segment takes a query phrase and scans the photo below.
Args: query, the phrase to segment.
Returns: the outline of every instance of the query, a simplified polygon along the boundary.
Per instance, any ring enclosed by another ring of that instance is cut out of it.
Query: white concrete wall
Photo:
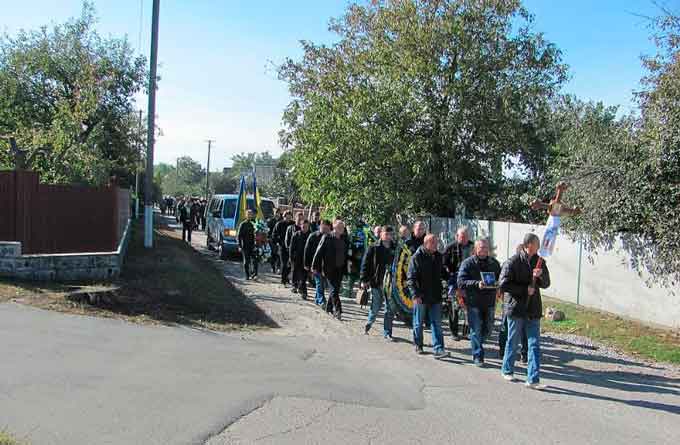
[[[545,260],[550,270],[552,285],[544,294],[566,301],[579,304],[647,322],[680,329],[680,289],[675,289],[676,295],[672,295],[672,290],[658,286],[647,287],[644,277],[640,277],[629,265],[629,258],[621,249],[610,251],[587,252],[584,248],[581,263],[580,292],[578,279],[579,257],[579,243],[574,241],[563,235],[559,236],[553,256]],[[502,262],[512,255],[526,233],[533,232],[541,237],[545,226],[499,222],[478,221],[481,227],[489,227],[495,255]]]

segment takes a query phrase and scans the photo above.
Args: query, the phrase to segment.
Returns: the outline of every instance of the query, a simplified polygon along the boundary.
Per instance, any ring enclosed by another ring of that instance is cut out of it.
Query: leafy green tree
[[[237,178],[239,178],[242,173],[251,173],[253,166],[260,165],[277,165],[277,160],[273,158],[269,152],[265,151],[266,152],[258,152],[240,153],[232,156],[231,161],[232,159],[231,175]]]
[[[50,182],[71,182],[98,184],[106,182],[111,175],[130,171],[139,157],[138,149],[142,144],[135,111],[134,96],[143,89],[146,75],[144,57],[135,57],[126,39],[101,38],[94,28],[96,22],[93,5],[87,1],[83,7],[82,15],[63,24],[42,28],[38,31],[21,31],[15,36],[3,35],[0,39],[0,168],[28,168],[40,172],[43,180]]]
[[[231,175],[220,173],[211,173],[210,179],[212,192],[216,194],[230,194],[237,193],[239,185],[239,180]]]
[[[637,94],[640,106],[639,113],[617,119],[617,108],[607,108],[600,104],[582,103],[572,99],[564,103],[554,119],[561,124],[560,135],[550,155],[551,183],[564,178],[573,184],[567,199],[585,210],[579,217],[565,219],[565,227],[580,235],[590,248],[606,248],[623,247],[631,257],[632,267],[650,273],[650,280],[675,287],[680,281],[680,239],[677,235],[680,223],[680,114],[677,105],[680,101],[680,18],[668,13],[652,22],[659,51],[657,55],[643,58],[643,62],[649,73],[643,80],[644,89]]]
[[[532,18],[518,0],[482,2],[466,0],[396,0],[349,6],[344,16],[331,22],[331,29],[340,36],[337,44],[326,46],[303,41],[304,56],[299,60],[287,60],[279,69],[279,77],[287,82],[293,99],[284,112],[285,130],[280,134],[282,145],[293,149],[292,173],[304,200],[326,204],[331,213],[360,215],[383,222],[399,212],[430,212],[440,215],[453,214],[457,205],[464,204],[470,213],[484,214],[489,211],[489,197],[498,195],[503,183],[503,165],[511,159],[533,172],[542,168],[548,143],[541,131],[550,115],[549,102],[566,78],[566,66],[561,63],[560,51],[531,28]]]

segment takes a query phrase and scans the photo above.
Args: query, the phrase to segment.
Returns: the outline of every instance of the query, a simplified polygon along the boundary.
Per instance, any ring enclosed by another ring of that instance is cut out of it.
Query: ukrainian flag
[[[247,209],[247,202],[246,183],[245,178],[242,174],[240,181],[240,188],[237,203],[237,207],[235,219],[235,223],[234,227],[238,228],[242,222],[246,219]]]
[[[261,205],[261,198],[257,187],[256,176],[256,171],[253,167],[253,193],[256,211],[256,219],[262,221],[264,220],[264,217]]]

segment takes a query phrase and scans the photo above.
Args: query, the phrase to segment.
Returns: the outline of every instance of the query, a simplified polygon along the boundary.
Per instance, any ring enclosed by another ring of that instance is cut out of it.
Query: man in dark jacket
[[[540,320],[542,316],[542,303],[540,290],[550,287],[550,275],[546,264],[541,259],[542,265],[538,264],[540,258],[537,254],[540,244],[540,239],[534,234],[530,233],[525,236],[519,252],[507,260],[503,266],[500,277],[500,287],[504,295],[504,312],[508,318],[508,338],[503,359],[502,374],[507,381],[515,381],[514,372],[517,345],[520,340],[522,328],[526,329],[528,340],[528,361],[526,385],[531,388],[541,389],[540,380]]]
[[[470,241],[467,227],[461,225],[456,232],[456,239],[446,247],[443,256],[444,264],[449,276],[448,281],[448,296],[451,300],[452,314],[451,325],[452,331],[452,335],[456,341],[460,341],[459,328],[459,313],[461,308],[464,308],[464,290],[459,288],[457,281],[459,269],[462,262],[473,254],[474,244]]]
[[[470,339],[474,365],[483,367],[485,354],[483,344],[491,333],[494,324],[495,302],[498,292],[497,284],[500,276],[501,266],[495,258],[489,257],[489,244],[487,240],[481,239],[474,244],[474,255],[464,261],[460,266],[457,281],[457,286],[465,291],[464,302],[467,309],[468,322],[470,329]]]
[[[428,315],[431,328],[434,356],[437,360],[450,356],[444,349],[444,342],[441,324],[441,306],[443,289],[442,280],[448,279],[443,265],[442,256],[437,250],[437,238],[432,234],[425,236],[423,244],[410,259],[407,275],[407,283],[413,299],[413,335],[417,354],[423,354],[423,326],[425,319],[425,311]]]
[[[323,220],[318,231],[311,233],[306,243],[304,255],[304,263],[305,269],[313,274],[315,286],[315,303],[321,307],[325,303],[325,294],[326,280],[321,274],[312,271],[312,263],[320,242],[323,236],[331,232],[331,222],[327,220]]]
[[[186,242],[191,243],[191,235],[193,230],[193,226],[191,218],[190,209],[188,204],[182,203],[178,210],[179,213],[178,218],[182,225],[182,237],[183,241],[188,241]]]
[[[413,232],[410,238],[406,242],[407,247],[411,252],[413,254],[422,246],[425,238],[426,233],[426,229],[425,225],[423,221],[416,221],[413,226]]]
[[[336,220],[334,223],[332,232],[323,236],[320,242],[312,262],[312,268],[314,272],[322,274],[328,281],[330,293],[326,306],[326,312],[333,313],[336,318],[341,319],[342,308],[339,295],[342,283],[342,279],[347,267],[348,255],[348,246],[343,236],[345,229],[344,221]]]
[[[271,250],[270,261],[269,261],[272,269],[272,273],[276,273],[280,266],[280,262],[278,250],[278,246],[274,240],[274,230],[277,223],[283,219],[281,213],[279,209],[277,209],[275,215],[267,220],[268,234],[268,242]]]
[[[304,215],[302,212],[298,212],[295,216],[294,224],[287,226],[284,242],[287,252],[290,252],[291,243],[294,235],[296,233],[302,229],[302,224],[304,220]],[[294,293],[298,293],[298,287],[297,278],[294,273],[292,276],[292,287],[291,291]],[[291,260],[289,267],[292,267],[293,264]]]
[[[369,309],[367,324],[365,326],[365,334],[369,333],[370,329],[383,305],[385,298],[383,294],[383,284],[385,273],[392,263],[394,258],[394,244],[392,240],[393,232],[392,227],[382,227],[380,234],[380,240],[368,248],[363,258],[360,273],[360,279],[363,289],[370,289],[371,295],[371,305]],[[385,308],[383,331],[383,335],[385,339],[392,341],[392,328],[394,315],[388,303]]]
[[[246,281],[256,277],[258,273],[258,264],[255,252],[255,225],[254,221],[255,215],[253,210],[249,209],[247,211],[247,219],[241,223],[238,229],[237,237],[239,245],[239,249],[242,255]],[[251,275],[251,266],[253,266],[254,271]]]
[[[310,232],[315,232],[319,230],[320,229],[321,221],[321,215],[319,211],[315,211],[314,213],[313,211],[312,219],[310,223]]]
[[[275,225],[274,230],[274,241],[278,249],[281,266],[281,284],[285,285],[289,283],[289,275],[290,271],[288,257],[289,253],[285,245],[285,238],[288,227],[294,224],[292,220],[292,212],[287,210],[284,214],[284,218]]]
[[[297,287],[297,289],[303,299],[307,300],[307,270],[305,269],[304,260],[305,249],[307,241],[310,235],[310,224],[308,220],[304,220],[301,225],[302,229],[293,234],[290,245],[290,260],[293,267],[293,282]]]
[[[197,198],[192,198],[190,210],[190,215],[192,223],[192,230],[198,230],[200,221],[200,205]]]

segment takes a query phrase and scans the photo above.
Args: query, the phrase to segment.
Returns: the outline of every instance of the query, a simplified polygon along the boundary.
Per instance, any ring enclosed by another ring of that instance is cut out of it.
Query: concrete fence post
[[[582,237],[579,237],[578,244],[578,253],[577,276],[577,281],[576,304],[580,305],[581,282],[582,262],[583,244]]]

